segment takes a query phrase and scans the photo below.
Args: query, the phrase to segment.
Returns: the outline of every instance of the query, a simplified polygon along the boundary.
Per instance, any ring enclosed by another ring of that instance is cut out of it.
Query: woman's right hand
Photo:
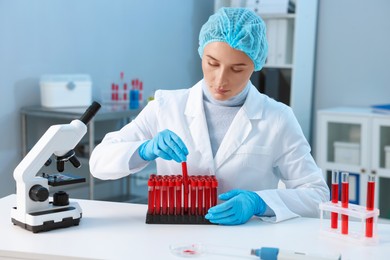
[[[139,149],[139,153],[140,157],[144,160],[149,161],[153,160],[159,157],[166,160],[174,160],[179,163],[185,161],[188,154],[188,150],[181,138],[171,131],[167,129],[160,132],[152,139],[145,142],[141,145]]]

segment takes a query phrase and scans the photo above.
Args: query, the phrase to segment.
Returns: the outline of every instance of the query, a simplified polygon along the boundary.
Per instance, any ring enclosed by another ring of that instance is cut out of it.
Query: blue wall
[[[93,81],[93,95],[96,100],[100,100],[102,91],[110,89],[111,82],[119,80],[119,72],[124,71],[127,81],[136,77],[144,81],[145,96],[151,95],[156,88],[172,89],[189,87],[201,79],[202,75],[199,57],[197,53],[198,35],[201,26],[213,11],[214,3],[209,0],[167,0],[163,1],[149,0],[39,0],[32,1],[13,0],[0,0],[0,87],[1,91],[0,114],[0,197],[14,192],[13,170],[21,159],[21,137],[19,109],[23,106],[40,104],[39,78],[42,74],[53,73],[89,73]]]

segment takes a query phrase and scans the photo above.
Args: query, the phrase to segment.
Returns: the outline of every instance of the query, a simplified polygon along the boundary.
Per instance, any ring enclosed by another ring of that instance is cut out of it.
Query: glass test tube
[[[189,203],[188,199],[189,195],[189,184],[188,175],[187,166],[186,162],[182,162],[182,166],[183,184],[184,204],[184,214],[188,214],[188,209]]]
[[[177,215],[181,215],[182,203],[182,180],[181,178],[177,178],[176,181],[176,199],[175,214]]]
[[[371,175],[368,176],[367,189],[367,196],[366,209],[370,211],[372,211],[374,208],[375,185],[375,176]],[[366,219],[366,237],[372,237],[373,235],[373,221],[374,221],[373,217]]]
[[[169,183],[168,194],[169,200],[168,209],[169,215],[174,215],[175,211],[175,181],[174,176],[170,176]]]
[[[162,215],[167,215],[168,205],[168,181],[165,177],[162,182],[161,192],[162,194]]]
[[[155,195],[154,187],[155,185],[155,180],[150,178],[148,181],[148,214],[154,214],[154,207],[155,201],[154,203]]]
[[[157,179],[156,181],[155,190],[155,213],[156,215],[160,215],[161,211],[161,183],[162,185],[161,179]]]
[[[349,173],[347,172],[342,172],[342,177],[341,175],[342,181],[342,186],[341,199],[341,203],[343,208],[348,208],[349,198]],[[344,234],[348,234],[348,215],[342,214],[341,216],[342,224],[341,233]]]
[[[204,188],[204,181],[203,179],[199,179],[198,182],[198,199],[197,203],[198,209],[198,215],[203,215],[203,211],[204,207],[203,201],[204,193],[203,194]]]
[[[195,178],[191,178],[190,181],[190,191],[191,189],[190,198],[191,202],[190,207],[190,211],[191,215],[196,215],[197,211],[196,210],[196,202],[197,186],[197,179]]]
[[[217,204],[217,192],[218,182],[216,178],[214,176],[212,179],[211,197],[211,207],[216,206]]]
[[[211,199],[211,179],[208,177],[205,181],[204,197],[205,201],[205,213],[204,211],[205,215],[210,207]]]
[[[339,172],[333,169],[332,174],[331,195],[331,199],[332,203],[337,204],[338,204],[339,185]],[[331,228],[336,229],[338,228],[338,213],[334,212],[332,212],[331,215]]]

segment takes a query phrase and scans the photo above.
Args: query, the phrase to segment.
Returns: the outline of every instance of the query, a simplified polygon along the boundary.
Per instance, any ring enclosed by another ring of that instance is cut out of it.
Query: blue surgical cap
[[[228,44],[233,48],[243,52],[254,62],[254,71],[259,71],[264,65],[268,51],[268,46],[266,38],[266,29],[264,21],[254,12],[245,8],[220,8],[215,14],[211,15],[206,23],[202,27],[199,36],[199,46],[198,51],[201,58],[202,58],[204,49],[207,44],[213,42],[224,42]]]

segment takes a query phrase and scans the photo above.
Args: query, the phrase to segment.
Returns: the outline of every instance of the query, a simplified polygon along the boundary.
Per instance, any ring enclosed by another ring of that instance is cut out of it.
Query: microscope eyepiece
[[[79,120],[82,121],[86,126],[89,122],[95,115],[101,107],[101,106],[98,102],[94,101],[87,109],[83,115],[81,116]]]

